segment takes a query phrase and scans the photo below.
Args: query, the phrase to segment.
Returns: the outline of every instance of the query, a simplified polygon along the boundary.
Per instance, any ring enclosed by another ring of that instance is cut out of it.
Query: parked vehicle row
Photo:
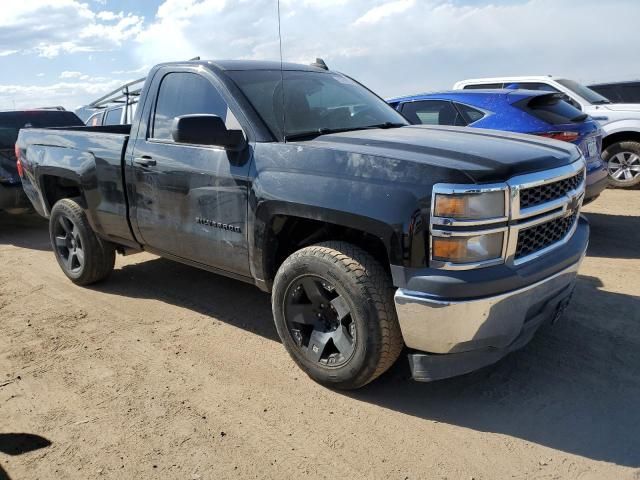
[[[405,346],[414,379],[426,381],[463,374],[494,362],[528,342],[542,323],[556,320],[568,304],[588,241],[589,226],[580,213],[586,187],[586,162],[582,151],[572,144],[535,136],[450,126],[410,125],[406,118],[365,87],[345,75],[312,66],[251,61],[165,63],[152,69],[146,80],[132,125],[20,130],[16,148],[24,189],[36,211],[49,219],[51,242],[58,264],[71,281],[84,286],[109,277],[117,254],[143,250],[253,284],[270,294],[277,332],[293,360],[314,380],[334,388],[358,388],[378,377],[396,361]]]
[[[609,100],[598,93],[572,80],[548,76],[533,76],[529,77],[508,77],[473,79],[456,82],[454,89],[491,89],[508,87],[557,92],[563,94],[570,103],[599,122],[603,130],[602,157],[607,164],[610,181],[616,187],[631,187],[640,183],[640,104],[612,104]]]
[[[598,124],[587,115],[563,100],[562,94],[549,92],[509,89],[483,90],[455,91],[416,95],[392,99],[388,102],[414,124],[465,126],[530,134],[572,143],[579,146],[587,162],[587,180],[585,204],[596,199],[607,186],[607,170],[600,153],[602,138],[602,132]]]
[[[87,126],[97,126],[120,125],[130,124],[135,114],[141,89],[146,78],[142,78],[127,83],[92,102],[88,105],[77,110],[76,113],[83,116]]]

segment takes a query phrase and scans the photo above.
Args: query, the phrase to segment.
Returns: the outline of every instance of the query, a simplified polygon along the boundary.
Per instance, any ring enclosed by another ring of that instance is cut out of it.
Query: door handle
[[[154,166],[158,163],[149,156],[145,155],[144,156],[138,157],[134,159],[134,163],[140,166],[145,167],[149,167]]]

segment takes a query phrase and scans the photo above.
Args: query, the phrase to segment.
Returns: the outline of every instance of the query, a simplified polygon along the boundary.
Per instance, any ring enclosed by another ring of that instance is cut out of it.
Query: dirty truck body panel
[[[269,292],[287,240],[295,236],[288,228],[293,220],[315,230],[304,238],[297,238],[293,250],[339,235],[372,240],[384,250],[373,252],[388,272],[396,291],[395,305],[406,345],[414,349],[412,365],[416,379],[429,380],[465,372],[496,360],[525,340],[523,325],[535,317],[534,325],[555,317],[567,302],[588,239],[588,226],[578,213],[584,192],[584,158],[573,145],[516,134],[445,127],[410,126],[386,104],[364,112],[359,105],[324,112],[319,117],[331,124],[366,118],[381,125],[333,132],[314,125],[311,133],[287,130],[287,120],[279,123],[278,101],[260,103],[266,92],[278,100],[277,77],[316,88],[316,77],[330,75],[333,81],[360,88],[352,79],[317,68],[291,65],[267,62],[188,62],[155,66],[146,80],[132,126],[21,131],[18,144],[23,161],[25,190],[37,211],[46,217],[64,189],[78,193],[93,229],[102,238],[126,250],[144,250],[252,283]],[[433,203],[437,191],[454,195],[460,187],[467,194],[498,190],[504,193],[504,218],[472,224],[434,218]],[[433,259],[432,244],[436,236],[459,237],[489,230],[503,237],[500,258],[479,267],[447,265]],[[231,130],[242,132],[242,142],[231,147],[175,141],[180,115],[213,113]],[[519,209],[519,191],[551,182],[571,185],[548,204]],[[525,246],[532,252],[524,256],[518,237],[524,230],[551,222],[563,231],[558,239],[548,238],[546,244]],[[301,108],[299,98],[283,100],[297,105],[290,115],[305,107],[314,116],[313,93]],[[456,359],[457,353],[491,351],[483,360]],[[300,117],[294,124],[298,127],[308,119]],[[387,115],[393,122],[378,122]]]

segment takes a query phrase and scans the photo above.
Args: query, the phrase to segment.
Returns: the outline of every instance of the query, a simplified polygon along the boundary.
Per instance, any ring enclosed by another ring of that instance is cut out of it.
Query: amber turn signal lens
[[[435,215],[439,217],[464,217],[466,213],[466,203],[464,197],[455,195],[436,195]]]
[[[432,258],[434,260],[459,264],[479,262],[498,259],[502,258],[502,248],[505,235],[501,232],[491,233],[472,236],[432,237]]]
[[[504,216],[506,211],[505,206],[505,194],[503,190],[480,193],[452,194],[437,194],[435,197],[434,216],[439,217],[452,218],[466,220],[478,220],[496,218]]]
[[[458,259],[466,257],[466,242],[460,240],[463,239],[453,238],[434,238],[432,243],[433,255],[434,258],[450,261],[455,261]]]

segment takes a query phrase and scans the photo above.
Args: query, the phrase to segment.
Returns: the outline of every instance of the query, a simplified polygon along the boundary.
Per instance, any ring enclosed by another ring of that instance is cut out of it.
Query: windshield
[[[611,102],[607,99],[593,90],[578,83],[574,81],[565,79],[559,79],[558,82],[559,83],[572,91],[592,104],[596,105],[601,104],[606,104]]]
[[[356,82],[339,74],[307,71],[252,70],[254,71],[231,71],[227,72],[242,91],[275,136],[280,139],[308,133],[328,133],[332,131],[355,130],[377,126],[384,127],[399,125],[409,125],[405,118],[378,97]],[[282,87],[284,78],[284,94]]]

